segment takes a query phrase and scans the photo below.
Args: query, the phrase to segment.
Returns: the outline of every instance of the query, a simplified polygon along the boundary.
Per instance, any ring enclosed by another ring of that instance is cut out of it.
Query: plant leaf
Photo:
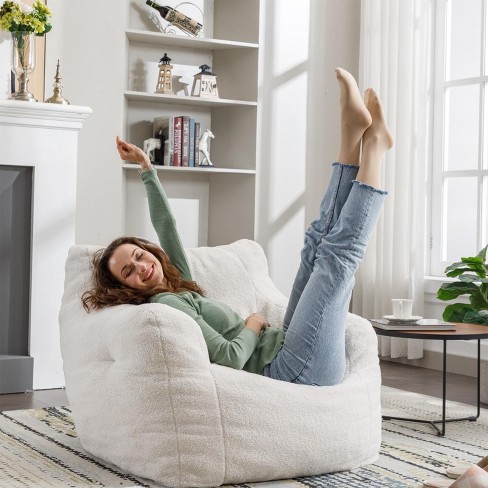
[[[451,277],[456,277],[464,273],[464,272],[468,272],[472,270],[471,269],[466,267],[462,268],[458,268],[451,271],[447,272],[446,271],[446,276]],[[447,267],[446,270],[447,271]]]
[[[485,278],[486,276],[486,270],[483,262],[480,257],[470,257],[466,258],[461,258],[462,262],[466,264],[469,268],[471,270],[475,271],[478,275],[479,276]]]
[[[456,303],[457,304],[448,305],[444,311],[443,316],[443,320],[450,322],[463,322],[464,317],[468,311],[474,311],[471,305]]]
[[[465,314],[463,322],[466,323],[472,323],[484,325],[488,325],[488,313],[484,312],[472,311],[470,311]]]
[[[468,282],[454,282],[452,283],[443,283],[437,293],[437,298],[444,301],[454,299],[461,295],[466,294],[470,294],[478,291],[478,286],[472,283]]]
[[[479,290],[478,288],[476,291],[472,293],[469,300],[472,305],[477,311],[486,310],[488,309],[488,303]]]
[[[481,258],[477,256],[475,257],[462,257],[461,260],[463,263],[478,264],[483,264],[483,262]]]
[[[459,281],[468,282],[473,282],[488,283],[488,278],[481,277],[472,275],[473,274],[463,274],[458,277]]]
[[[480,285],[480,292],[483,297],[488,301],[488,284],[484,283]]]
[[[452,271],[461,267],[461,268],[465,268],[466,266],[466,264],[465,263],[461,261],[462,262],[457,262],[453,263],[445,269],[445,272],[446,274]]]
[[[487,245],[478,253],[477,257],[479,257],[482,261],[484,264],[486,261],[486,256],[488,245]]]

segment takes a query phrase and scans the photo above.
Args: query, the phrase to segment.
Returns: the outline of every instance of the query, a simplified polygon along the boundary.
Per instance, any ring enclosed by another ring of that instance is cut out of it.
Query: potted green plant
[[[443,283],[437,293],[437,298],[444,301],[453,300],[460,296],[469,295],[469,304],[465,303],[455,303],[447,306],[443,314],[443,320],[451,322],[472,323],[488,325],[488,265],[486,262],[487,245],[475,257],[463,257],[460,262],[456,262],[446,268],[445,273],[447,277],[453,278],[457,277],[457,281],[445,283]]]

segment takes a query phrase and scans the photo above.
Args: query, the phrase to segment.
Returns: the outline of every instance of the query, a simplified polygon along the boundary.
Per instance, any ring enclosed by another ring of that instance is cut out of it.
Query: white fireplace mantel
[[[0,104],[0,165],[26,166],[33,167],[31,269],[29,354],[34,358],[34,389],[55,388],[65,386],[59,342],[58,315],[64,287],[64,267],[69,247],[75,243],[76,180],[78,132],[92,111],[88,107],[3,100]]]

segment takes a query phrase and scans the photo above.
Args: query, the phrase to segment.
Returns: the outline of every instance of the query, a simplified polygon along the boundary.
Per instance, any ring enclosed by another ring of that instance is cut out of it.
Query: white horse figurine
[[[214,139],[215,137],[213,133],[208,129],[206,129],[201,136],[198,142],[198,149],[203,155],[203,157],[199,163],[199,166],[214,166],[210,159],[208,143],[208,138]]]
[[[145,140],[143,144],[143,150],[147,155],[152,163],[155,159],[155,155],[154,153],[155,149],[161,149],[161,140],[157,138],[151,138],[146,140]]]

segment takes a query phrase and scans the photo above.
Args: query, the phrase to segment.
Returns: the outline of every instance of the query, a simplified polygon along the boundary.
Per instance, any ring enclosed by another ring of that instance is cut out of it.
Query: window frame
[[[445,219],[446,185],[449,177],[459,177],[476,176],[478,180],[477,185],[478,192],[477,199],[477,251],[488,243],[488,102],[488,0],[481,0],[483,22],[481,31],[480,76],[453,80],[447,80],[449,57],[450,4],[451,0],[436,0],[435,31],[433,90],[433,103],[431,181],[431,195],[429,272],[430,276],[444,276],[444,269],[452,263],[443,259],[443,253],[445,241],[444,235],[446,231],[444,224]],[[446,109],[446,95],[450,88],[479,84],[480,94],[478,168],[471,170],[451,170],[445,169],[445,143],[447,118]]]

